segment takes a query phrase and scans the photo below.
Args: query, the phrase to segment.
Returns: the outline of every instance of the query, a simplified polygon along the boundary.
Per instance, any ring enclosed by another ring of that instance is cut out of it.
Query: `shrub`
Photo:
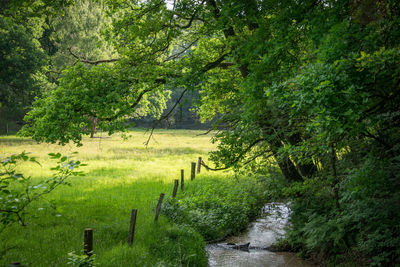
[[[191,182],[187,189],[175,199],[168,198],[163,208],[163,213],[172,220],[177,223],[183,225],[189,225],[195,229],[208,241],[219,239],[226,236],[234,234],[246,228],[250,220],[256,217],[263,205],[267,201],[265,192],[266,188],[265,180],[259,179],[255,177],[242,177],[240,178],[223,179],[211,178],[197,179]]]
[[[288,232],[287,239],[293,249],[300,251],[304,255],[320,254],[330,263],[335,265],[352,262],[356,265],[387,266],[394,266],[400,263],[400,212],[400,201],[398,175],[396,171],[399,165],[392,161],[379,161],[370,157],[360,168],[351,170],[341,184],[340,209],[336,208],[335,203],[328,193],[326,188],[321,187],[308,190],[309,184],[293,185],[289,191],[302,190],[303,196],[294,201],[292,206],[291,227]]]

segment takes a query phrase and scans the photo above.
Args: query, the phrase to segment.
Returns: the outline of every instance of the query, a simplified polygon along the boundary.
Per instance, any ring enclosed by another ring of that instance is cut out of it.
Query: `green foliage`
[[[160,239],[152,239],[149,245],[149,249],[150,255],[154,255],[165,262],[157,264],[171,266],[207,266],[207,258],[203,238],[199,233],[189,226],[173,224],[169,226],[156,226],[153,230],[155,235],[160,237]]]
[[[389,162],[383,163],[369,157],[363,166],[358,169],[354,169],[342,183],[342,193],[340,199],[340,210],[337,210],[327,186],[314,185],[311,191],[308,184],[292,186],[290,193],[297,193],[301,190],[302,197],[297,199],[292,206],[293,213],[291,217],[292,227],[288,234],[287,240],[293,249],[301,249],[305,255],[320,253],[324,255],[329,262],[336,264],[342,264],[346,262],[352,262],[357,265],[391,266],[399,262],[398,247],[400,243],[399,234],[399,216],[396,211],[399,207],[399,197],[397,193],[400,187],[395,181],[398,177],[399,162]]]
[[[204,248],[205,245],[202,237],[190,227],[173,224],[161,217],[156,224],[149,220],[149,227],[145,228],[141,227],[142,234],[145,236],[145,240],[135,240],[133,246],[130,246],[121,242],[112,247],[107,249],[98,259],[99,266],[120,266],[126,265],[135,266],[207,266],[207,259],[206,252]]]
[[[371,164],[379,170],[397,166],[400,149],[399,121],[400,99],[399,74],[400,64],[400,6],[398,1],[343,0],[333,1],[240,1],[236,0],[174,1],[173,8],[164,1],[153,0],[130,3],[118,0],[107,1],[106,13],[110,22],[99,39],[109,41],[118,57],[107,66],[101,65],[90,67],[78,65],[68,68],[59,81],[59,87],[37,101],[27,117],[28,124],[22,133],[40,141],[67,143],[71,141],[80,144],[82,134],[88,133],[95,120],[100,119],[100,127],[111,132],[124,129],[124,119],[149,112],[160,114],[168,94],[166,87],[199,91],[200,97],[196,108],[203,121],[216,121],[215,128],[222,129],[214,139],[219,148],[210,156],[218,167],[241,167],[252,161],[264,166],[271,162],[277,165],[288,182],[295,182],[284,191],[294,200],[293,233],[296,248],[308,252],[322,253],[335,262],[341,254],[344,258],[348,250],[359,253],[372,263],[385,264],[395,259],[392,243],[385,245],[389,249],[371,249],[372,244],[383,246],[379,236],[386,237],[393,224],[382,214],[382,231],[366,234],[374,242],[359,242],[364,230],[376,224],[367,219],[366,226],[351,231],[351,214],[361,213],[363,205],[390,191],[394,196],[399,193],[395,172],[381,174],[377,183],[354,178]],[[344,199],[358,187],[374,191],[374,196],[364,195],[360,200],[349,198],[355,205],[353,211]],[[393,192],[380,184],[393,184]],[[357,185],[346,187],[351,179]],[[390,214],[388,206],[381,211]],[[80,59],[91,65],[98,63]],[[39,7],[47,2],[37,1]],[[39,28],[31,34],[41,32]]]
[[[42,38],[48,26],[46,22],[46,17],[61,13],[63,8],[71,4],[72,1],[43,1],[39,0],[31,1],[23,1],[3,0],[0,5],[0,114],[2,126],[10,122],[20,124],[28,106],[31,104],[35,96],[39,95],[42,90],[51,88],[46,75],[48,63],[48,53],[43,49],[42,42]],[[6,127],[0,127],[3,133]]]
[[[165,215],[175,222],[181,225],[188,225],[192,227],[202,235],[204,239],[209,241],[218,239],[235,234],[245,229],[251,219],[255,218],[263,205],[267,201],[265,193],[266,178],[262,179],[240,177],[223,180],[219,179],[197,179],[191,182],[183,192],[176,197],[176,199],[168,198],[162,210]]]
[[[10,120],[22,118],[25,107],[33,100],[34,96],[38,94],[40,82],[40,72],[45,63],[45,55],[41,49],[39,43],[34,37],[34,30],[28,25],[18,23],[11,18],[2,16],[0,12],[0,113],[2,118]]]
[[[19,222],[20,224],[25,226],[26,209],[32,202],[37,201],[45,195],[47,195],[60,185],[67,184],[69,183],[65,180],[71,176],[83,175],[82,172],[74,170],[85,165],[80,163],[79,161],[71,160],[59,153],[55,154],[49,154],[50,157],[57,160],[57,166],[50,169],[55,172],[52,177],[44,180],[39,183],[32,181],[31,177],[27,177],[23,174],[17,171],[17,165],[21,162],[30,162],[38,164],[40,163],[35,158],[30,156],[27,153],[24,152],[14,155],[1,159],[0,186],[0,221],[2,226],[1,230],[15,222]]]
[[[60,77],[61,72],[69,66],[75,65],[78,60],[76,57],[80,57],[85,60],[92,61],[117,57],[114,53],[112,47],[104,38],[101,33],[104,29],[110,23],[111,19],[106,16],[107,8],[104,1],[86,1],[75,1],[74,5],[65,8],[63,13],[49,18],[49,26],[46,33],[46,42],[45,46],[50,55],[50,63],[51,73],[48,74],[51,79],[55,81]]]
[[[143,97],[142,94],[146,89],[139,88],[131,85],[131,82],[121,75],[118,68],[102,65],[89,68],[80,63],[73,67],[67,68],[61,77],[59,86],[45,97],[37,99],[33,104],[34,108],[24,117],[27,123],[19,134],[26,136],[31,136],[35,140],[53,143],[57,142],[63,145],[71,141],[79,145],[81,144],[82,134],[89,134],[95,119],[98,123],[98,127],[111,133],[125,128],[126,120],[130,116],[134,116],[134,111],[145,115],[149,113],[159,117],[158,110],[165,106],[165,95],[157,91],[148,97]]]
[[[69,252],[71,253],[68,253],[68,265],[79,267],[92,267],[97,266],[96,261],[95,255],[87,256],[89,255],[78,255],[73,252]]]
[[[317,253],[324,255],[329,262],[337,264],[352,260],[357,264],[384,265],[393,265],[399,261],[397,248],[399,240],[396,236],[398,231],[398,217],[392,213],[397,206],[399,190],[396,171],[399,167],[398,158],[399,151],[398,116],[398,87],[400,56],[398,48],[388,49],[383,48],[371,54],[364,52],[358,54],[352,53],[345,59],[338,60],[330,64],[317,63],[308,65],[299,75],[283,84],[269,88],[268,93],[278,98],[281,108],[290,110],[290,119],[293,127],[304,127],[304,141],[296,146],[287,145],[281,152],[286,153],[300,162],[312,158],[320,162],[322,166],[320,173],[323,177],[315,177],[293,185],[285,190],[286,194],[295,199],[292,218],[293,227],[289,234],[291,245],[309,255]]]

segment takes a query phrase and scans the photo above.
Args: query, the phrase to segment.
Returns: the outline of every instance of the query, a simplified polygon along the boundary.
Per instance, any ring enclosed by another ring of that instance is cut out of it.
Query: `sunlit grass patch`
[[[200,235],[189,228],[180,228],[161,216],[158,223],[154,223],[154,212],[160,193],[171,194],[174,180],[180,178],[180,170],[184,168],[186,187],[190,189],[190,162],[196,161],[199,156],[207,159],[207,153],[215,148],[210,142],[210,136],[197,136],[202,131],[168,130],[156,131],[154,139],[146,148],[143,143],[149,138],[142,129],[127,133],[131,136],[126,140],[117,135],[105,138],[84,138],[82,147],[76,147],[70,144],[63,147],[52,144],[38,144],[30,139],[7,136],[0,137],[0,155],[6,156],[24,151],[31,152],[42,165],[26,164],[19,166],[19,170],[34,180],[44,179],[53,173],[48,169],[55,165],[46,154],[59,152],[65,156],[77,150],[75,157],[88,165],[82,169],[87,176],[69,178],[70,186],[59,187],[44,200],[31,205],[28,210],[29,215],[26,227],[14,225],[1,234],[0,251],[0,265],[5,265],[13,261],[18,261],[29,266],[66,266],[68,252],[82,253],[83,229],[90,227],[94,229],[94,251],[101,266],[152,266],[156,264],[176,266],[180,265],[203,266],[207,264],[203,240]],[[126,246],[132,207],[138,209],[135,237],[133,247]],[[219,173],[206,173],[211,177],[225,177]],[[198,179],[205,175],[203,170]]]

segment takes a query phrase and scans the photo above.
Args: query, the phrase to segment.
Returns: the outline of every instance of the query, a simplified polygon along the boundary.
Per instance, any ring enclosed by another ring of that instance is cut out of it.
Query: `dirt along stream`
[[[269,203],[263,207],[261,216],[255,222],[251,223],[246,231],[237,236],[230,237],[222,243],[212,244],[208,245],[207,249],[209,256],[209,266],[220,266],[263,267],[267,266],[276,267],[280,267],[284,266],[289,267],[314,266],[297,257],[295,253],[281,252],[272,252],[265,249],[271,246],[280,237],[285,233],[284,229],[289,220],[290,210],[286,204],[282,203]],[[237,249],[239,245],[246,246],[249,242],[248,249],[241,247],[241,249]]]

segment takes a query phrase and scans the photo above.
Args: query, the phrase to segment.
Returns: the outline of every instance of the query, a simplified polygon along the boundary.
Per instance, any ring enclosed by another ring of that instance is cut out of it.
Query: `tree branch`
[[[205,0],[203,0],[199,6],[199,8],[196,9],[193,13],[189,20],[189,22],[185,25],[182,26],[178,25],[174,25],[174,26],[179,28],[180,29],[185,29],[190,28],[193,22],[196,17],[197,14],[200,9],[201,6],[204,4]]]
[[[148,146],[149,143],[154,131],[155,127],[163,120],[167,119],[172,113],[176,107],[180,102],[185,94],[188,90],[187,88],[184,90],[183,91],[178,99],[168,113],[160,117],[161,118],[153,122],[153,125],[151,129],[150,134],[146,142],[144,142],[145,146]]]
[[[210,62],[204,66],[201,70],[202,73],[208,72],[207,71],[217,67],[220,66],[225,57],[229,54],[226,53],[224,54],[222,54],[219,58],[212,62]]]
[[[89,64],[95,65],[103,63],[108,63],[115,62],[120,60],[119,58],[111,59],[106,59],[94,61],[92,61],[84,59],[81,58],[72,52],[71,48],[67,48],[67,49],[72,56],[81,62]]]
[[[151,89],[153,88],[149,88],[149,89],[144,90],[139,94],[134,103],[131,104],[130,108],[133,109],[137,106],[145,94],[153,90]],[[106,118],[101,118],[102,120],[111,121],[114,119],[119,118],[117,117],[124,115],[120,112],[114,114],[114,116]]]
[[[230,168],[236,163],[240,161],[244,155],[248,153],[252,147],[263,141],[265,141],[268,139],[262,138],[256,140],[252,143],[243,151],[233,160],[227,166],[220,168],[211,168],[204,163],[204,165],[202,164],[206,169],[216,171],[220,170],[224,170]],[[245,166],[247,164],[256,158],[266,153],[264,151],[263,153],[253,158],[249,161],[245,162]],[[272,153],[271,156],[273,155]],[[270,157],[269,155],[268,157]]]
[[[210,132],[214,130],[214,128],[212,128],[208,129],[206,132],[199,134],[195,135],[197,136],[200,136],[209,134]]]
[[[186,46],[180,46],[184,49],[182,51],[178,52],[177,53],[172,55],[168,57],[165,61],[166,62],[170,60],[176,59],[177,58],[184,53],[194,45],[200,38],[196,38],[195,40],[188,45]]]
[[[220,168],[211,168],[205,164],[205,163],[202,159],[201,165],[205,167],[208,170],[214,171],[225,170],[231,168],[233,164],[237,162],[237,161],[232,163],[232,165],[227,166]],[[254,156],[250,159],[243,163],[243,165],[246,165],[253,161],[257,158],[265,154],[265,152],[263,152]],[[267,158],[271,157],[275,155],[276,154],[272,153],[265,157]]]

